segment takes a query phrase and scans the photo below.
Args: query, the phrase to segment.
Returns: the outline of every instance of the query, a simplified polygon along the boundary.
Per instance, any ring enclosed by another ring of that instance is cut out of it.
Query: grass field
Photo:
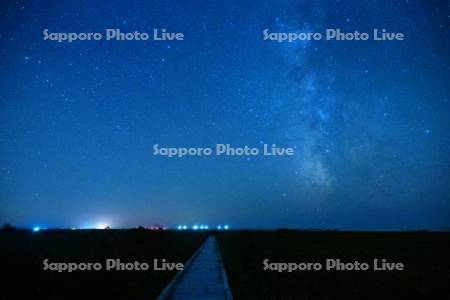
[[[411,232],[399,233],[341,232],[303,232],[295,231],[243,232],[224,232],[219,234],[218,239],[233,296],[237,299],[407,299],[450,299],[449,279],[450,275],[450,233]],[[372,261],[374,257],[405,263],[406,271],[298,271],[290,273],[286,272],[263,271],[263,261],[267,258],[275,262],[322,262],[327,258],[339,258],[344,261]]]
[[[450,299],[448,279],[450,274],[450,234],[425,232],[384,233],[376,232],[334,232],[270,231],[232,231],[228,232],[216,232],[234,299],[432,299]],[[189,232],[134,230],[85,230],[43,231],[36,233],[18,230],[8,231],[1,230],[0,235],[1,271],[7,278],[2,283],[2,295],[8,299],[154,299],[174,276],[175,271],[88,271],[69,273],[61,273],[43,270],[43,260],[47,258],[55,262],[102,262],[107,258],[118,258],[129,263],[134,261],[149,262],[154,258],[164,258],[171,262],[185,262],[199,247],[210,232]],[[272,262],[323,262],[327,258],[338,258],[346,262],[351,261],[370,262],[375,258],[404,263],[406,271],[298,271],[290,272],[263,271],[263,259],[268,259]]]
[[[43,231],[35,233],[28,231],[0,231],[0,252],[2,273],[6,275],[6,280],[2,278],[2,299],[128,299],[152,299],[156,297],[174,275],[176,271],[87,271],[68,273],[59,273],[55,271],[43,271],[43,260],[47,257],[50,261],[67,262],[88,262],[103,261],[107,258],[119,258],[123,261],[134,261],[149,262],[154,258],[164,258],[172,262],[185,262],[199,248],[207,233],[177,232],[163,232],[128,230],[65,230],[63,231]]]

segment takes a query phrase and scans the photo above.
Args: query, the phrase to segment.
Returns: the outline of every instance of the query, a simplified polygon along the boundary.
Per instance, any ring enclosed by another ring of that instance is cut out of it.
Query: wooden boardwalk
[[[198,250],[190,259],[186,264],[184,270],[179,272],[163,291],[158,298],[158,300],[175,299],[194,299],[198,300],[207,299],[222,299],[231,300],[232,296],[230,291],[226,274],[222,262],[218,245],[214,237],[209,237]]]

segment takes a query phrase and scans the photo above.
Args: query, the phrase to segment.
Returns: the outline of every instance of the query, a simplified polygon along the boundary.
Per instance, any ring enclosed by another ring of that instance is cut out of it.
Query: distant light
[[[208,228],[207,224],[206,226],[205,224],[204,229],[207,230]]]
[[[218,227],[217,225],[218,230],[221,230],[222,228],[223,227],[219,225]]]
[[[203,230],[204,229],[204,225],[200,225],[200,229]]]
[[[109,225],[104,223],[99,223],[101,224],[97,224],[95,227],[95,229],[106,229],[110,227]]]
[[[177,229],[180,230],[182,230],[184,228],[180,225],[178,225]]]
[[[195,230],[197,230],[198,229],[198,225],[194,225],[193,228]]]
[[[224,225],[224,229],[227,230],[229,229],[229,226],[228,225]]]
[[[42,229],[38,226],[34,226],[36,227],[33,227],[33,232],[38,232]]]
[[[183,225],[183,230],[186,230],[187,228],[187,226],[185,225]]]

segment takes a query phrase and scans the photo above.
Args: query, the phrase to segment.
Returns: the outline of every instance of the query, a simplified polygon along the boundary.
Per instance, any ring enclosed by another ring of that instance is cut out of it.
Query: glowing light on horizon
[[[209,230],[210,228],[210,226],[208,225],[200,224],[195,224],[190,227],[189,227],[186,225],[177,225],[176,228],[178,230],[186,230],[189,228],[191,228],[191,230]],[[224,226],[219,225],[219,226],[216,227],[220,230],[225,228]],[[228,225],[225,225],[227,230],[228,229]],[[213,226],[212,228],[217,228],[215,227]]]
[[[33,227],[32,231],[33,229],[33,232],[38,232],[42,229],[38,226],[34,226],[36,227]]]
[[[98,224],[93,228],[98,229],[106,229],[111,226],[107,225],[109,224],[104,223],[100,223]]]
[[[178,225],[177,228],[179,230],[187,230],[188,226],[187,228],[187,225]]]

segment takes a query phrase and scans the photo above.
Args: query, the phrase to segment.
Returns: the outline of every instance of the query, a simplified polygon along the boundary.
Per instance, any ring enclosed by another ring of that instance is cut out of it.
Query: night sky
[[[174,1],[1,1],[0,13],[0,222],[25,227],[93,227],[105,223],[114,228],[158,224],[171,227],[181,224],[229,224],[231,228],[331,228],[365,230],[450,229],[450,161],[449,6],[447,1],[247,1]],[[266,157],[262,156],[222,156],[170,158],[153,155],[153,144],[169,147],[214,147],[218,142],[239,146],[261,147],[264,143],[295,148],[295,156]],[[373,28],[405,33],[405,41],[313,41],[279,42],[262,39],[265,28],[273,32],[323,32],[328,28],[372,33]],[[90,41],[58,42],[43,39],[43,29],[53,32],[104,32],[108,28],[152,33],[154,28],[184,33],[184,41]]]

